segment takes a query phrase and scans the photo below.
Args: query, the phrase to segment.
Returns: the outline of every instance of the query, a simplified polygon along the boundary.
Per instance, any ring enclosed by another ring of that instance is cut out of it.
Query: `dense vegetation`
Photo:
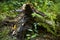
[[[44,31],[42,33],[41,32],[39,34],[36,32],[41,31],[43,29],[37,30],[38,28],[37,28],[37,25],[40,25],[38,26],[40,28],[41,26],[42,28],[46,28],[44,30],[46,29],[46,32],[50,33],[51,35],[53,35],[53,37],[60,37],[60,0],[2,0],[0,1],[0,22],[2,22],[6,17],[16,17],[16,15],[18,15],[19,13],[16,12],[13,12],[11,10],[19,9],[24,3],[30,3],[33,4],[34,7],[35,7],[35,9],[40,11],[46,14],[47,18],[45,18],[37,14],[34,13],[32,14],[33,17],[36,17],[36,19],[35,19],[37,23],[34,23],[34,30],[31,30],[31,29],[29,30],[31,33],[27,33],[27,35],[26,35],[26,40],[29,40],[30,38],[34,38],[37,37],[39,35],[41,36],[48,33],[45,33],[45,31]],[[9,28],[8,26],[6,27],[6,26],[1,26],[1,24],[0,24],[0,40],[12,40],[12,38],[11,38],[8,36]],[[15,38],[13,38],[13,40],[15,40]],[[60,40],[57,38],[57,40]],[[47,22],[45,23],[45,22]],[[34,31],[36,31],[34,32]],[[43,34],[41,35],[41,34]]]

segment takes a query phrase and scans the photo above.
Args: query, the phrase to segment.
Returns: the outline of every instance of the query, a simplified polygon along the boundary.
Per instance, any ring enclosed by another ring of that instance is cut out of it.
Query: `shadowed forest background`
[[[20,13],[14,11],[14,12],[10,10],[20,9],[21,6],[26,3],[31,3],[36,10],[43,12],[47,16],[46,18],[41,16],[42,16],[35,13],[32,14],[32,17],[35,17],[36,19],[35,18],[36,22],[32,24],[34,25],[33,27],[34,27],[33,29],[29,29],[26,34],[25,40],[37,40],[38,39],[38,40],[46,40],[47,39],[47,40],[60,40],[60,0],[0,0],[0,40],[16,40],[16,38],[15,37],[13,38],[11,36],[9,36],[9,33],[11,29],[10,29],[10,26],[3,25],[5,23],[3,22],[7,17],[10,17],[10,18],[15,18],[18,14],[20,14]],[[45,23],[45,22],[47,22]],[[2,23],[3,22],[3,23]],[[38,25],[38,26],[37,26]]]

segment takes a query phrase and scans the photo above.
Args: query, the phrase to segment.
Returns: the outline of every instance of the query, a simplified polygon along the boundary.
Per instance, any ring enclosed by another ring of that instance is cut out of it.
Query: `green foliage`
[[[45,18],[37,14],[36,13],[32,14],[33,17],[36,17],[36,19],[35,20],[37,21],[37,24],[34,24],[34,30],[31,29],[29,29],[29,32],[32,32],[27,34],[26,36],[27,36],[26,40],[29,40],[30,38],[34,38],[40,34],[37,34],[38,31],[37,29],[37,26],[36,25],[39,25],[39,26],[43,25],[43,27],[47,29],[47,32],[49,32],[52,33],[54,35],[57,36],[57,29],[56,29],[57,28],[57,22],[60,24],[60,3],[59,3],[60,1],[59,0],[57,1],[57,0],[54,1],[54,0],[50,1],[50,0],[8,0],[8,1],[0,2],[0,21],[4,20],[8,15],[9,17],[16,17],[17,14],[19,13],[16,13],[16,12],[10,12],[10,10],[14,10],[14,9],[17,9],[20,8],[24,3],[29,3],[29,2],[32,3],[34,7],[36,8],[36,10],[42,11],[44,13],[47,15],[47,18]],[[8,40],[8,38],[6,38],[6,35],[7,35],[8,31],[7,29],[4,29],[5,30],[0,32],[0,34],[1,36],[0,37],[1,40]],[[51,24],[50,26],[49,24]],[[59,26],[58,28],[60,28]],[[47,23],[44,23],[47,22]],[[49,24],[46,24],[49,23]],[[3,29],[0,29],[3,30]],[[34,31],[36,31],[34,32]],[[4,27],[5,28],[5,27]],[[7,27],[6,27],[7,28]],[[36,32],[36,33],[35,33]],[[5,38],[6,38],[6,39]]]

